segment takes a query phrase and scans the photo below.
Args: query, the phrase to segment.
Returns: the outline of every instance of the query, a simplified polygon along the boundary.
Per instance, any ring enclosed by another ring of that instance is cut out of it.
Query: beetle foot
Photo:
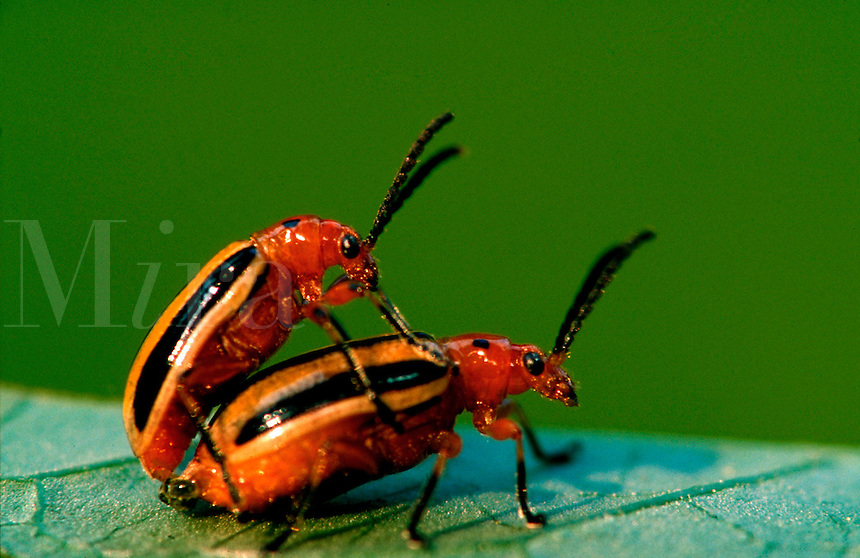
[[[583,450],[582,442],[573,442],[566,448],[555,453],[546,453],[539,458],[546,463],[551,464],[560,464],[569,463],[577,459]]]
[[[536,514],[529,511],[526,514],[520,513],[521,516],[524,516],[526,523],[527,528],[532,529],[538,529],[543,527],[546,523],[546,518],[544,514]]]
[[[402,536],[406,541],[408,546],[413,549],[421,549],[427,547],[427,542],[425,538],[418,534],[416,530],[412,528],[407,528],[402,531]]]
[[[288,538],[298,530],[291,527],[287,527],[289,528],[284,529],[281,533],[265,544],[264,550],[271,552],[276,552],[286,543]]]
[[[198,501],[199,496],[195,482],[173,477],[165,481],[159,491],[159,499],[174,508],[183,511],[189,511],[193,509]]]
[[[416,345],[418,349],[427,354],[438,363],[444,364],[450,368],[454,368],[455,364],[441,349],[437,343],[428,341],[421,341],[416,339]]]

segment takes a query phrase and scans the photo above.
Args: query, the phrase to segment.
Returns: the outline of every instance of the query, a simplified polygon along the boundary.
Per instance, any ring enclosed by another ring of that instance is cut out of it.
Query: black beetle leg
[[[403,433],[403,425],[396,421],[394,411],[384,403],[375,391],[369,378],[363,366],[359,361],[348,341],[350,338],[338,321],[334,318],[325,306],[316,304],[309,313],[314,322],[323,328],[338,348],[348,360],[360,383],[357,387],[373,402],[376,407],[378,415],[383,422],[394,428],[396,432]]]
[[[319,449],[311,471],[311,477],[308,483],[304,488],[294,508],[295,512],[289,525],[276,537],[265,545],[265,551],[277,551],[287,540],[292,534],[298,532],[302,527],[305,516],[322,481],[326,476],[326,469],[331,464],[330,453],[331,443],[326,443]]]
[[[201,442],[209,451],[213,458],[220,467],[222,473],[222,477],[227,487],[234,504],[238,504],[240,499],[238,491],[231,479],[224,464],[224,454],[213,441],[209,432],[209,428],[201,407],[190,395],[184,387],[182,381],[193,369],[186,370],[180,380],[178,390],[179,396],[189,413],[195,424],[197,430],[201,438]]]
[[[407,527],[402,534],[411,548],[419,548],[425,546],[426,541],[417,531],[418,524],[423,514],[441,476],[448,460],[458,455],[462,446],[462,439],[452,431],[441,433],[439,440],[438,454],[431,473],[426,482],[418,499],[413,506]]]
[[[369,291],[368,298],[382,315],[396,331],[412,345],[429,354],[436,362],[449,368],[455,367],[455,363],[448,358],[438,347],[435,343],[427,343],[418,338],[414,333],[399,310],[385,293],[378,287],[374,290]]]
[[[581,443],[576,442],[566,449],[553,453],[547,453],[539,442],[529,421],[525,413],[517,402],[510,399],[506,399],[499,408],[499,416],[501,417],[513,415],[524,434],[529,445],[536,457],[545,463],[552,464],[560,464],[569,462],[581,451],[582,447]]]
[[[425,539],[417,532],[417,526],[424,511],[443,471],[447,460],[446,455],[438,454],[431,473],[423,489],[419,498],[413,506],[408,525],[403,534],[410,546],[416,548],[423,547],[426,543]]]
[[[521,437],[515,438],[516,446],[517,472],[516,478],[517,482],[517,494],[520,514],[525,518],[528,527],[532,528],[541,527],[546,523],[544,514],[536,514],[531,511],[528,504],[526,480],[526,474],[524,454],[524,448]]]

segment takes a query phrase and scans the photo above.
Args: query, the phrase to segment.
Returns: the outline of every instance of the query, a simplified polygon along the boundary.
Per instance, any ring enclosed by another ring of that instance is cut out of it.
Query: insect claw
[[[531,518],[527,519],[527,528],[532,529],[538,529],[543,527],[546,523],[546,517],[542,514],[533,514]]]
[[[409,528],[402,530],[402,535],[405,540],[406,538],[407,545],[412,549],[419,549],[426,548],[427,544],[426,539],[420,535],[414,529]]]

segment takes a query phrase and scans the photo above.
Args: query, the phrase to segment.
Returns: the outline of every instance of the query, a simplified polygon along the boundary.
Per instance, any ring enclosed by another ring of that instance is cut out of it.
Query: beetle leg
[[[363,472],[372,477],[378,476],[379,472],[376,461],[366,448],[360,445],[344,442],[336,442],[326,441],[318,450],[311,467],[308,482],[295,504],[295,513],[289,527],[264,546],[266,551],[276,551],[285,543],[289,536],[301,529],[305,516],[313,501],[318,489],[323,482],[339,470],[347,468]]]
[[[342,275],[333,282],[326,290],[323,296],[323,301],[329,306],[337,306],[342,305],[356,298],[365,297],[375,306],[377,310],[395,331],[412,345],[429,354],[436,362],[449,368],[456,364],[444,354],[435,343],[427,343],[416,337],[403,315],[381,288],[369,289],[359,282],[351,280],[347,275]]]
[[[377,285],[377,288],[369,291],[368,297],[384,318],[399,334],[405,337],[413,344],[419,344],[419,342],[412,332],[410,327],[403,316],[398,309],[384,292]]]
[[[528,528],[536,528],[545,524],[545,517],[541,514],[536,514],[531,511],[528,505],[524,451],[522,429],[512,420],[508,418],[500,418],[482,428],[481,432],[497,440],[513,439],[516,444],[517,474],[517,493],[520,515],[526,519]]]
[[[268,551],[277,551],[286,541],[292,534],[298,532],[302,527],[305,515],[309,507],[320,484],[325,477],[326,469],[330,461],[328,455],[331,447],[331,443],[325,443],[319,450],[312,466],[310,480],[303,490],[295,506],[295,513],[288,528],[284,529],[280,534],[266,544],[264,549]]]
[[[430,355],[436,362],[449,368],[453,368],[455,364],[449,357],[439,350],[439,346],[435,343],[427,343],[417,338],[399,310],[381,288],[377,287],[376,290],[369,291],[369,300],[375,305],[378,310],[394,329],[411,344]]]
[[[351,301],[365,296],[368,289],[363,283],[350,279],[348,275],[342,274],[329,285],[325,290],[320,301],[331,307],[344,305]]]
[[[426,544],[425,540],[417,531],[417,526],[449,458],[457,457],[462,447],[462,438],[452,431],[440,433],[437,450],[438,454],[429,477],[418,499],[413,506],[408,526],[402,533],[408,544],[414,548],[419,548]]]
[[[368,398],[375,406],[380,419],[385,423],[393,427],[397,433],[404,433],[403,426],[395,419],[395,414],[389,406],[384,403],[372,387],[372,383],[363,366],[358,359],[352,347],[347,342],[350,338],[339,322],[335,319],[323,304],[309,303],[305,311],[309,318],[323,328],[338,348],[345,356],[356,375],[360,383],[357,387],[363,391]]]
[[[507,417],[513,415],[516,421],[519,425],[533,453],[542,461],[549,464],[557,464],[566,463],[572,460],[582,449],[582,445],[577,442],[573,443],[568,449],[553,453],[549,453],[545,452],[540,444],[528,419],[522,408],[516,401],[509,399],[505,399],[499,407],[497,411],[497,416],[501,418]]]
[[[224,454],[211,438],[207,422],[207,418],[201,405],[186,386],[184,381],[193,369],[189,369],[183,375],[179,382],[177,389],[180,399],[187,409],[190,416],[193,420],[201,438],[201,442],[209,451],[221,470],[223,479],[234,503],[238,505],[240,498],[239,493],[231,479],[226,467],[224,467]],[[168,481],[164,481],[166,486]]]

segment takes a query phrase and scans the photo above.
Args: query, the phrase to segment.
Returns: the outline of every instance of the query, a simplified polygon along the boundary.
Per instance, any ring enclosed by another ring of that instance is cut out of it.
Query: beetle
[[[311,501],[339,495],[367,481],[414,467],[431,454],[438,454],[432,472],[411,513],[404,536],[417,547],[423,540],[416,527],[448,459],[457,456],[463,443],[453,429],[456,415],[469,410],[476,430],[497,440],[513,440],[516,445],[518,505],[528,527],[540,527],[545,517],[529,510],[524,465],[523,433],[541,459],[552,462],[566,461],[567,454],[544,454],[518,408],[508,397],[530,389],[569,406],[578,406],[574,383],[562,367],[577,331],[623,261],[654,233],[646,230],[625,243],[614,246],[598,259],[586,278],[562,324],[550,354],[531,344],[513,344],[506,336],[469,334],[438,340],[438,344],[453,364],[447,367],[416,347],[392,335],[349,342],[375,388],[403,426],[402,433],[380,420],[372,404],[356,389],[351,365],[335,347],[327,347],[272,366],[250,378],[244,387],[213,416],[208,426],[210,437],[223,450],[223,463],[214,460],[207,445],[200,444],[184,472],[164,483],[159,497],[167,503],[183,510],[202,500],[237,513],[259,514],[275,506],[291,509],[295,529]],[[292,530],[287,530],[269,546],[278,547]],[[235,484],[235,494],[225,482],[225,471]]]
[[[233,243],[216,254],[177,296],[151,329],[132,364],[126,386],[123,407],[124,421],[131,447],[150,476],[163,481],[169,478],[183,459],[198,431],[219,458],[217,446],[211,444],[203,427],[210,412],[239,381],[258,368],[285,342],[295,324],[308,316],[324,327],[355,367],[369,399],[373,400],[384,418],[391,413],[375,395],[349,347],[342,343],[342,329],[321,309],[323,305],[339,305],[359,297],[368,297],[397,332],[415,342],[407,322],[379,287],[377,266],[370,253],[392,216],[435,167],[461,151],[457,146],[443,149],[410,174],[426,144],[454,116],[449,112],[433,120],[413,143],[381,205],[367,237],[362,241],[353,228],[311,215],[292,216],[250,236],[249,240]],[[349,281],[335,282],[325,294],[322,285],[325,270],[340,265]]]

